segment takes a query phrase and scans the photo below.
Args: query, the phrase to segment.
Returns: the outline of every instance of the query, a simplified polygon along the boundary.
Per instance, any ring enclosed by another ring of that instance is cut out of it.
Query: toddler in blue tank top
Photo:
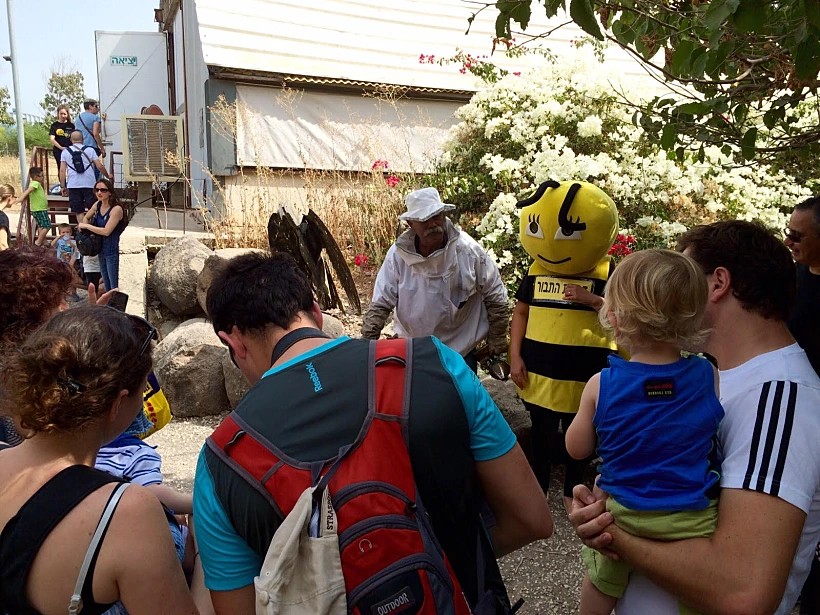
[[[611,355],[608,368],[591,378],[584,389],[578,414],[566,434],[566,449],[574,458],[586,458],[596,450],[602,459],[598,485],[609,494],[606,507],[613,515],[617,525],[632,534],[660,540],[675,540],[712,535],[716,525],[719,478],[716,456],[716,434],[724,412],[718,400],[718,373],[707,360],[694,356],[683,358],[680,351],[697,347],[704,337],[703,321],[708,295],[706,276],[691,258],[670,250],[651,249],[628,255],[611,275],[599,315],[603,325],[614,332],[617,342],[631,354],[630,361]],[[596,551],[584,547],[584,562],[587,570],[582,589],[580,615],[609,615],[626,588],[631,570],[625,563],[607,558]],[[681,604],[678,613],[691,615],[696,612]]]

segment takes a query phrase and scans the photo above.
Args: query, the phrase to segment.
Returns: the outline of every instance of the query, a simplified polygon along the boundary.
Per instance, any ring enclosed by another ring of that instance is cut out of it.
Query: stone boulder
[[[212,325],[202,318],[196,318],[184,322],[159,343],[155,351],[155,371],[175,416],[183,417],[220,415],[230,409],[229,401],[226,393],[223,369],[223,359],[228,351],[213,331]]]
[[[531,431],[532,426],[529,413],[525,409],[517,394],[515,384],[510,380],[503,382],[487,376],[480,380],[499,408],[518,439],[519,443],[526,454],[529,456]]]
[[[181,316],[197,314],[201,309],[197,301],[197,279],[204,266],[206,259],[214,253],[192,236],[182,236],[170,242],[157,253],[151,269],[150,282],[154,292],[161,302],[175,314]]]
[[[225,389],[231,409],[235,409],[238,404],[251,387],[247,380],[240,370],[231,361],[229,352],[225,352],[222,362],[222,366],[225,385]]]
[[[335,339],[345,335],[345,331],[343,323],[337,318],[329,314],[323,313],[323,320],[322,329],[324,333]]]
[[[205,259],[204,264],[199,273],[196,282],[196,299],[203,312],[207,313],[206,300],[207,302],[207,293],[211,285],[216,270],[224,263],[238,256],[250,253],[260,253],[265,254],[264,250],[253,248],[225,248],[216,250]]]

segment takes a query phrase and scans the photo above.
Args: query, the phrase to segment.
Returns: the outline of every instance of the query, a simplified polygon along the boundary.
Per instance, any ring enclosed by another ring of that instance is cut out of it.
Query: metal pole
[[[13,0],[6,0],[7,8],[10,54],[10,59],[12,71],[15,111],[17,127],[18,153],[21,171],[21,181],[24,188],[27,176],[27,167],[23,115],[19,82],[17,61],[14,30],[13,9]]]

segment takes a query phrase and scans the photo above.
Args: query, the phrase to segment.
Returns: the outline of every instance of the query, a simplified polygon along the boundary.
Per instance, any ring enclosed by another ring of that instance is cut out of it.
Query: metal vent
[[[178,178],[181,174],[182,153],[181,149],[182,135],[181,117],[171,116],[123,116],[126,129],[127,145],[125,156],[126,181],[166,181]]]

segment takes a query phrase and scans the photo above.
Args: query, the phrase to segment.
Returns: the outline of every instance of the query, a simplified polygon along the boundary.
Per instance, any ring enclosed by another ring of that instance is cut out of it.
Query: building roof
[[[326,79],[336,82],[397,85],[432,93],[446,91],[462,93],[476,91],[480,85],[474,76],[459,74],[458,66],[440,66],[436,63],[420,63],[420,56],[453,57],[457,47],[475,56],[490,55],[497,11],[493,8],[478,12],[467,36],[468,18],[483,4],[466,0],[389,0],[381,3],[371,0],[195,0],[204,61],[216,74],[277,75],[290,80],[321,82]],[[611,49],[606,52],[620,74],[646,77],[643,69],[621,49]],[[556,50],[567,47],[571,39],[585,35],[571,22],[544,40],[544,46]],[[566,16],[550,20],[537,16],[539,6],[535,1],[533,18],[527,32],[543,32],[569,20]],[[496,56],[492,61],[509,70],[523,70],[536,64],[539,58],[534,56],[511,59]]]

